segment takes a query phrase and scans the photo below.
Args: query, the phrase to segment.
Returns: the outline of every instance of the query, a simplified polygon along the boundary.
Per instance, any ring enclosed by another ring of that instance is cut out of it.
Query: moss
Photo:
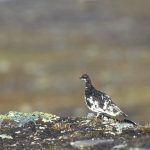
[[[8,113],[4,115],[0,115],[0,119],[3,120],[12,120],[16,122],[20,125],[23,125],[29,122],[34,122],[40,119],[44,122],[52,122],[57,120],[61,117],[58,117],[58,116],[46,113],[40,112],[25,113],[21,112],[12,111],[8,112]]]
[[[62,130],[69,129],[70,125],[67,123],[55,123],[52,127],[53,129],[58,130]]]
[[[0,120],[5,119],[10,119],[12,118],[6,115],[0,115]]]

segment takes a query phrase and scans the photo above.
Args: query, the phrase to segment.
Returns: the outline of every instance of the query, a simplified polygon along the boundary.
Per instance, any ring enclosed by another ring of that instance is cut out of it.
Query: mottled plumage
[[[108,95],[102,92],[95,89],[92,84],[90,78],[87,74],[84,74],[79,78],[85,81],[85,101],[89,109],[92,110],[92,111],[97,113],[97,116],[101,115],[102,116],[107,116],[113,118],[114,118],[121,121],[125,119],[127,116],[112,100]]]

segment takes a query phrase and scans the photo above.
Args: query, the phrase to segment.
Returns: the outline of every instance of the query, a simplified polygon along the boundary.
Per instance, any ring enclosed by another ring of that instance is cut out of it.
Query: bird
[[[88,74],[84,74],[79,78],[85,82],[85,101],[88,108],[92,111],[97,113],[97,117],[101,116],[102,118],[106,116],[107,117],[115,119],[119,121],[125,121],[133,124],[137,124],[136,123],[130,120],[127,120],[128,115],[126,114],[115,104],[110,96],[103,92],[95,89],[95,88],[92,84],[91,80]]]

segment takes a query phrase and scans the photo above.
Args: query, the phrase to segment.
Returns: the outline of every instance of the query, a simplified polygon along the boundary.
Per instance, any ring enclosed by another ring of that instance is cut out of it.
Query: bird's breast
[[[100,106],[99,102],[95,100],[94,99],[91,95],[90,97],[85,97],[85,101],[89,109],[95,112],[103,112],[103,111]]]

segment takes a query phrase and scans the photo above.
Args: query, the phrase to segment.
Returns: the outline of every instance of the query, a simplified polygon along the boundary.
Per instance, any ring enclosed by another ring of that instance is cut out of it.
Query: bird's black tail
[[[138,124],[133,121],[126,119],[125,119],[122,121],[133,124],[134,126],[138,126],[136,125]]]

